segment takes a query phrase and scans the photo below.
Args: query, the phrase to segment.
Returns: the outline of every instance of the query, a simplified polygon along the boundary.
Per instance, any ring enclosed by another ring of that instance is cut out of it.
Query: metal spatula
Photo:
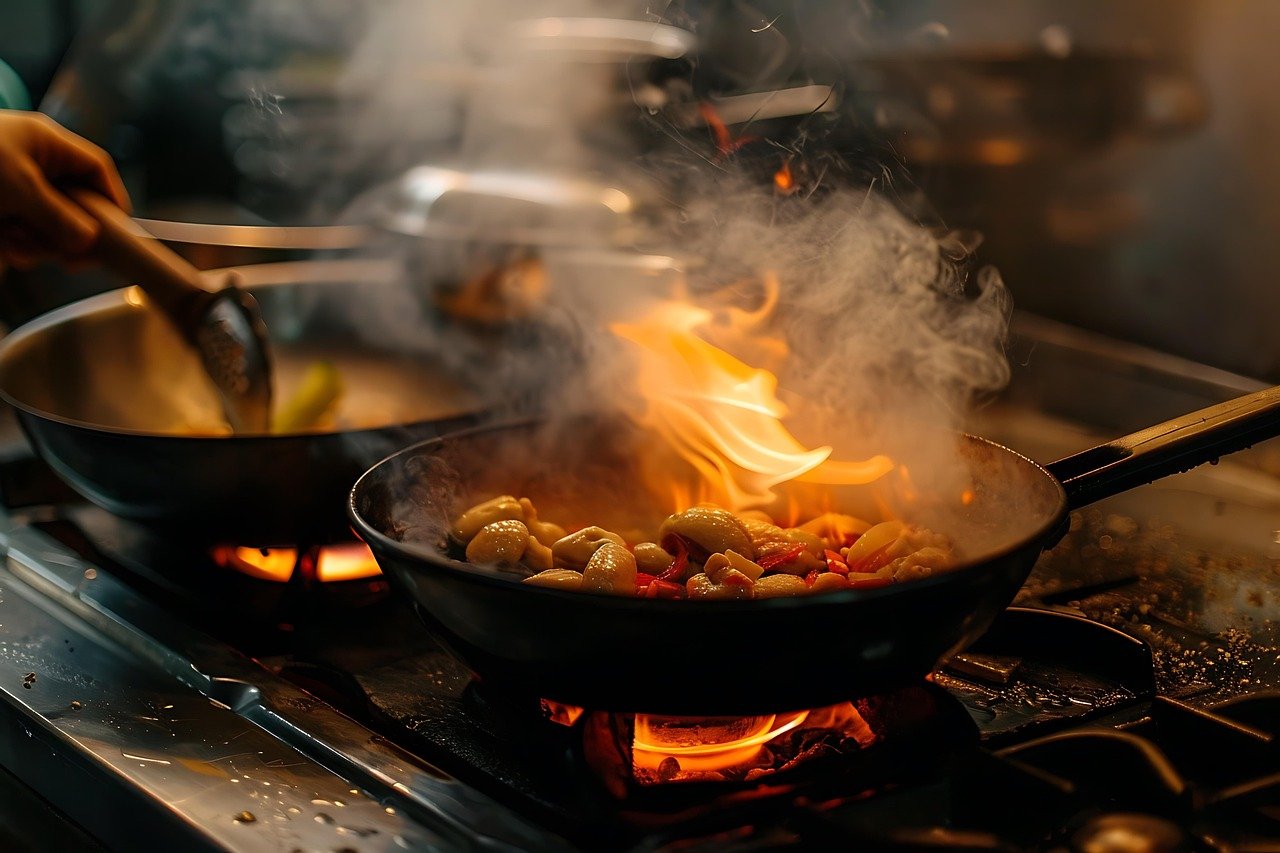
[[[201,273],[184,259],[140,230],[127,214],[103,196],[88,190],[72,190],[69,195],[103,226],[94,253],[106,267],[138,285],[156,305],[162,309],[196,351],[220,395],[228,422],[235,432],[269,432],[272,391],[270,354],[266,331],[256,300],[229,279],[219,291],[206,290]]]

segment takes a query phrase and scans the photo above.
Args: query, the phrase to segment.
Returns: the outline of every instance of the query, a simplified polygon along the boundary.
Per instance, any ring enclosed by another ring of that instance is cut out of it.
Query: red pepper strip
[[[895,540],[868,554],[860,560],[855,563],[849,564],[850,572],[857,573],[867,573],[874,572],[887,563],[883,559],[887,554],[889,548],[895,544]]]
[[[676,548],[676,554],[671,565],[657,576],[657,579],[664,581],[673,581],[682,577],[688,566],[689,552],[687,545],[681,536],[672,534],[665,538],[663,543],[664,547],[672,547]]]
[[[636,579],[637,594],[641,594],[649,586],[656,580],[655,576],[645,573],[637,572]]]
[[[815,569],[810,571],[805,577],[804,580],[807,587],[812,587],[815,582],[819,574],[819,571]]]
[[[681,584],[656,579],[647,586],[644,595],[647,598],[664,598],[675,599],[684,597],[685,587]]]
[[[892,578],[875,576],[860,578],[850,576],[848,583],[851,588],[860,589],[872,589],[886,586],[894,582]]]
[[[841,575],[847,575],[850,571],[849,567],[840,554],[831,550],[825,550],[824,553],[828,570]]]
[[[756,561],[759,566],[766,571],[770,570],[791,562],[798,558],[805,549],[805,545],[798,545],[787,551],[763,557]]]

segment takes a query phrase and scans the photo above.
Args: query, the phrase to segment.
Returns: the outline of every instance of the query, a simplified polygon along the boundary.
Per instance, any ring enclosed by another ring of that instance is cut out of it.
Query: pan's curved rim
[[[411,547],[390,537],[372,525],[357,509],[357,501],[372,480],[405,456],[475,435],[527,426],[539,422],[535,417],[517,420],[485,424],[417,442],[383,459],[364,472],[351,488],[347,501],[347,515],[359,537],[372,546],[376,557],[379,548],[384,548],[398,556],[469,581],[506,590],[519,589],[533,600],[590,601],[594,606],[628,611],[642,610],[660,613],[667,617],[712,608],[718,613],[780,611],[801,607],[844,607],[854,603],[901,595],[904,589],[921,589],[958,583],[963,579],[980,577],[994,564],[1003,562],[1017,553],[1044,543],[1060,525],[1068,512],[1067,495],[1061,484],[1044,466],[997,442],[967,433],[952,433],[964,439],[1021,460],[1053,485],[1057,495],[1057,508],[1031,533],[1006,546],[929,577],[872,589],[837,591],[814,596],[779,597],[761,600],[712,600],[692,602],[687,600],[649,599],[560,589],[523,584],[507,579],[468,563],[449,558],[432,549]]]
[[[27,415],[48,422],[100,434],[176,443],[211,444],[232,439],[238,441],[285,442],[298,439],[358,439],[400,429],[413,429],[430,425],[475,419],[482,412],[479,406],[437,418],[397,421],[378,426],[343,430],[312,430],[283,433],[247,433],[204,435],[159,432],[106,425],[55,414],[16,398],[0,383],[0,401]],[[339,260],[335,261],[303,261],[214,269],[202,273],[211,278],[234,273],[242,276],[242,284],[250,290],[316,285],[334,285],[355,280],[360,271],[381,276],[387,276],[392,268],[385,263]],[[0,365],[24,341],[58,325],[96,313],[114,310],[145,310],[137,298],[129,298],[136,285],[96,294],[60,307],[22,324],[0,339]]]

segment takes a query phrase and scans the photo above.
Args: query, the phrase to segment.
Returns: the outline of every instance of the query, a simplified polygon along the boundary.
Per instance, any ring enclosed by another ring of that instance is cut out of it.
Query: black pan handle
[[[1199,410],[1098,446],[1050,464],[1046,468],[1064,486],[1070,508],[1075,509],[1166,476],[1186,471],[1280,434],[1280,385]]]

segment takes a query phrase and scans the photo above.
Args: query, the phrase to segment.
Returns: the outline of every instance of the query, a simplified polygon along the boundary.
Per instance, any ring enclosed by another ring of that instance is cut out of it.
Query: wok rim
[[[100,434],[176,443],[212,444],[229,440],[244,441],[285,442],[298,439],[354,438],[399,429],[408,429],[475,417],[484,411],[479,403],[454,413],[438,418],[393,421],[378,426],[341,430],[306,430],[283,433],[232,433],[209,435],[158,432],[106,425],[55,414],[16,398],[0,382],[0,400],[22,413],[43,421]],[[0,339],[0,365],[8,361],[11,352],[25,340],[75,319],[134,304],[125,295],[134,285],[95,294],[59,307],[18,326]],[[295,287],[323,284],[337,284],[349,278],[347,274],[308,279],[308,274],[323,266],[325,262],[301,261],[273,264],[273,273],[301,271],[301,275],[284,278],[265,278],[256,273],[246,287],[249,291],[277,287]],[[205,271],[208,276],[223,275],[247,269],[242,267],[228,267]],[[337,261],[330,267],[344,273],[356,268],[349,262]]]
[[[445,557],[424,548],[411,548],[374,527],[356,508],[357,498],[366,490],[371,479],[405,456],[434,446],[484,433],[497,432],[537,423],[539,419],[532,418],[481,425],[417,442],[382,459],[363,473],[349,491],[346,510],[354,531],[373,551],[376,559],[382,547],[399,558],[412,561],[416,571],[424,563],[455,577],[502,589],[518,589],[534,597],[530,600],[588,601],[624,610],[640,609],[666,614],[695,612],[708,607],[719,613],[770,611],[814,606],[841,607],[863,601],[892,597],[905,589],[924,589],[982,575],[998,564],[1033,546],[1039,551],[1069,512],[1067,495],[1062,485],[1044,466],[997,442],[968,433],[954,432],[950,434],[1009,455],[1026,463],[1053,485],[1057,495],[1057,507],[1035,531],[999,549],[929,577],[863,590],[849,589],[812,596],[788,596],[757,600],[713,600],[697,601],[641,598],[529,585],[516,580],[509,580],[466,562]],[[384,574],[393,574],[384,567]]]

